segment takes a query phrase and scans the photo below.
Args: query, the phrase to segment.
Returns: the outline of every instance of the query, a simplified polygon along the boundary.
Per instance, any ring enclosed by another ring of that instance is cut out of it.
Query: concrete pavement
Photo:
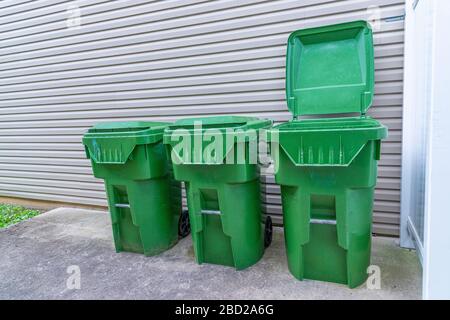
[[[158,256],[150,257],[129,253],[114,253],[109,216],[107,212],[70,208],[58,208],[26,221],[0,231],[0,299],[421,299],[421,269],[415,252],[399,248],[395,239],[375,237],[373,243],[372,263],[381,267],[381,289],[367,289],[365,285],[355,289],[349,289],[343,285],[314,281],[298,281],[290,275],[287,267],[282,228],[276,228],[272,245],[267,249],[262,261],[244,271],[236,271],[232,268],[206,264],[200,265],[195,263],[190,237],[184,239],[171,249]],[[68,267],[71,273],[79,268],[81,289],[71,289],[66,286],[69,278]]]

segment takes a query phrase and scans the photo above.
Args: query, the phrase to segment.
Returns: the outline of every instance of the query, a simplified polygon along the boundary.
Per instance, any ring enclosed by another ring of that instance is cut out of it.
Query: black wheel
[[[269,247],[272,241],[273,229],[272,220],[270,216],[267,216],[266,218],[264,232],[264,246],[265,248]]]
[[[187,210],[183,210],[180,216],[178,226],[178,234],[180,238],[183,238],[190,234],[190,228],[189,215]]]

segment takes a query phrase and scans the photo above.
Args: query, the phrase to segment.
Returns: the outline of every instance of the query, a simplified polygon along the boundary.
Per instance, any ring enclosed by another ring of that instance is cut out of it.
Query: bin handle
[[[126,203],[116,203],[114,206],[117,208],[130,208],[130,204]]]
[[[201,214],[217,215],[220,215],[221,213],[221,211],[219,210],[201,210]]]
[[[310,223],[313,224],[320,224],[335,225],[337,224],[336,220],[324,219],[310,219]]]

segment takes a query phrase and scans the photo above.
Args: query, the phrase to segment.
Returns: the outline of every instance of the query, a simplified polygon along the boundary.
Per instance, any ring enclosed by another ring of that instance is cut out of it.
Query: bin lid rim
[[[245,116],[241,116],[225,115],[227,116],[204,117],[184,118],[174,122],[174,123],[167,126],[166,132],[174,130],[179,129],[191,130],[196,129],[196,125],[201,125],[201,129],[228,129],[226,128],[237,129],[242,128],[250,124],[254,124],[261,123],[262,125],[271,120],[256,118],[258,117]]]
[[[370,117],[338,117],[334,118],[325,118],[303,119],[297,119],[290,121],[281,123],[274,126],[269,131],[277,130],[285,132],[296,131],[333,131],[356,130],[367,130],[385,128],[385,126],[378,121]]]
[[[127,129],[139,129],[146,130],[150,129],[154,130],[158,130],[158,129],[162,131],[171,123],[167,122],[161,122],[139,121],[128,121],[126,122],[113,121],[109,122],[102,122],[95,124],[90,128],[88,132],[97,132],[94,130],[102,130],[107,133],[109,129],[112,132],[120,132],[118,131],[114,131],[112,130]],[[123,131],[126,132],[128,131]]]

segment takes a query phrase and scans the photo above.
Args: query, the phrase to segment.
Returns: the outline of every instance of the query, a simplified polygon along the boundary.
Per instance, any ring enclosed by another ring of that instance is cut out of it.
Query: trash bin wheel
[[[265,248],[269,247],[272,241],[273,228],[271,216],[267,216],[265,221],[264,236],[264,246]]]
[[[178,234],[180,238],[183,238],[190,234],[190,228],[189,215],[187,210],[183,210],[180,216],[178,226]]]

